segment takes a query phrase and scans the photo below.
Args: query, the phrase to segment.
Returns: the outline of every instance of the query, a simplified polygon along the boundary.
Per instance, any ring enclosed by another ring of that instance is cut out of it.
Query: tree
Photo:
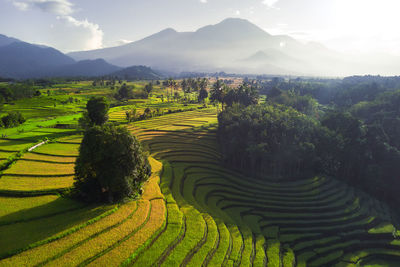
[[[204,99],[208,97],[208,93],[206,89],[207,89],[208,83],[208,79],[204,78],[198,82],[200,88],[198,98],[199,102],[203,101]]]
[[[335,175],[337,177],[341,177],[350,182],[357,183],[364,177],[363,171],[366,165],[367,157],[365,157],[366,152],[365,141],[365,130],[361,121],[354,117],[350,113],[336,112],[330,112],[322,119],[321,124],[333,132],[337,141],[333,147],[326,152],[326,154],[333,154],[337,162],[335,169],[329,170],[331,175]]]
[[[18,126],[26,121],[25,119],[19,111],[15,112],[9,112],[5,117],[4,115],[1,119],[2,123],[0,124],[6,128],[10,128]]]
[[[151,83],[147,83],[149,84],[146,84],[144,89],[147,93],[149,96],[150,94],[153,90],[153,84]]]
[[[144,110],[143,116],[145,117],[143,118],[150,118],[152,113],[151,109],[148,107]]]
[[[174,94],[173,93],[173,89],[174,91],[177,87],[177,83],[174,79],[170,78],[169,78],[166,83],[169,88],[170,86],[171,92],[169,98],[172,98]]]
[[[120,100],[125,99],[129,99],[133,97],[133,88],[127,86],[125,82],[120,88],[115,96],[115,98],[119,99]]]
[[[240,87],[236,89],[232,89],[228,90],[228,91],[224,97],[223,102],[229,107],[230,107],[235,103],[242,104],[240,105],[247,106],[257,104],[258,102],[259,97],[257,89],[254,85],[243,83],[243,84],[239,86]]]
[[[151,168],[147,159],[138,140],[128,132],[126,128],[108,125],[102,126],[94,126],[85,132],[79,151],[79,155],[75,164],[75,187],[77,196],[82,199],[89,202],[113,202],[135,197],[139,194],[142,184],[148,179],[151,174]]]
[[[87,106],[86,104],[88,118],[89,118],[92,125],[101,125],[108,121],[108,115],[107,115],[109,108],[109,104],[106,98],[104,97],[93,97],[87,102]]]
[[[182,90],[185,94],[188,93],[189,86],[187,80],[185,79],[183,79],[181,83],[181,86]]]
[[[3,96],[0,94],[0,113],[2,111],[4,104],[5,100]]]
[[[227,86],[224,84],[222,80],[218,79],[217,80],[213,85],[211,92],[210,100],[213,102],[220,103],[222,103],[222,110],[224,106],[224,98],[226,94],[227,90]]]
[[[136,113],[137,111],[136,107],[134,107],[130,110],[126,111],[126,117],[128,122],[134,121],[136,117]]]
[[[199,94],[198,98],[199,102],[201,102],[205,100],[208,96],[208,92],[205,88],[201,88]]]
[[[218,137],[221,148],[223,159],[228,166],[238,169],[244,170],[248,173],[259,174],[263,177],[267,174],[276,177],[296,177],[307,176],[313,173],[320,165],[319,158],[316,147],[318,146],[320,137],[320,127],[317,121],[300,113],[292,108],[281,105],[251,105],[244,108],[242,105],[234,103],[232,107],[228,107],[218,115]]]

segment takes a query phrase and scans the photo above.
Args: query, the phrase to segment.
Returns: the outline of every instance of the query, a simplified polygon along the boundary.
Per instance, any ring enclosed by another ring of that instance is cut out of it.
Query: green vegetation
[[[141,146],[137,139],[133,136],[124,128],[110,125],[90,127],[85,133],[80,148],[78,157],[76,161],[75,171],[76,179],[75,186],[78,196],[84,200],[93,202],[106,201],[112,202],[122,200],[125,198],[132,198],[137,196],[142,185],[148,178],[151,173],[151,169],[146,157],[143,153]]]
[[[5,163],[0,179],[0,266],[86,266],[165,266],[174,265],[207,266],[328,266],[384,265],[393,266],[400,260],[399,228],[396,221],[396,213],[383,201],[376,200],[359,189],[315,170],[331,170],[322,164],[322,155],[340,155],[336,170],[344,181],[358,168],[353,162],[355,154],[363,151],[353,141],[364,137],[371,121],[385,130],[390,146],[395,146],[395,131],[389,128],[396,123],[386,119],[394,117],[395,95],[368,98],[372,103],[344,106],[340,112],[327,104],[316,87],[337,85],[337,81],[291,81],[290,85],[283,80],[234,82],[220,80],[214,83],[201,78],[195,79],[156,81],[152,83],[104,80],[33,86],[42,94],[28,98],[11,99],[2,107],[4,115],[11,111],[18,111],[28,120],[20,126],[0,130],[6,137],[0,139],[0,157]],[[96,167],[103,182],[94,188],[103,201],[121,199],[119,194],[111,194],[111,186],[121,184],[124,189],[131,171],[111,159],[113,155],[122,155],[121,160],[133,161],[128,152],[132,140],[136,149],[139,140],[144,150],[150,154],[148,162],[140,157],[143,166],[150,164],[153,171],[149,179],[132,185],[133,189],[143,188],[141,196],[128,202],[115,205],[96,204],[90,205],[69,198],[75,175],[74,164],[83,149],[90,159],[98,160]],[[100,118],[109,117],[111,123],[119,126],[96,126],[83,135],[77,123],[92,96],[102,96]],[[115,99],[115,95],[125,83],[134,98]],[[319,145],[338,140],[341,151],[327,145],[321,154]],[[259,101],[256,89],[268,95],[264,105],[254,106]],[[235,166],[222,164],[229,162],[227,151],[233,152]],[[221,102],[224,110],[219,115],[225,122],[217,125]],[[149,98],[133,99],[145,91]],[[44,141],[48,141],[31,151],[27,149]],[[355,102],[364,96],[351,94]],[[345,153],[353,148],[355,153]],[[101,147],[113,143],[110,148]],[[255,168],[254,176],[249,168]],[[358,179],[359,184],[368,183]],[[136,141],[127,131],[136,136]],[[211,99],[216,106],[209,105]]]
[[[0,127],[2,127],[9,128],[18,126],[26,121],[25,119],[20,112],[16,111],[18,112],[10,112],[5,116],[1,118],[0,123]]]

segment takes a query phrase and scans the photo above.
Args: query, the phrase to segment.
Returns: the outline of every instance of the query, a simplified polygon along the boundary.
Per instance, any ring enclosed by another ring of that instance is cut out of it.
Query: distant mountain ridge
[[[103,58],[113,64],[120,66],[145,65],[158,69],[164,69],[177,72],[186,71],[211,72],[224,70],[228,72],[247,73],[292,74],[308,74],[317,73],[317,71],[326,72],[324,68],[313,62],[323,60],[327,61],[331,55],[322,45],[319,49],[313,48],[299,42],[289,36],[273,36],[247,20],[234,18],[228,18],[217,24],[203,27],[194,32],[178,32],[169,28],[138,41],[120,46],[89,51],[68,53],[68,55],[77,60]],[[255,58],[258,51],[270,56],[266,57]],[[247,61],[242,60],[249,57]]]
[[[11,44],[15,42],[21,42],[20,40],[10,37],[0,34],[0,47],[5,46]]]
[[[51,77],[64,76],[74,77],[107,75],[132,66],[148,66],[153,70],[146,72],[146,77],[155,77],[161,73],[173,75],[183,72],[210,73],[224,72],[229,73],[310,76],[344,76],[366,74],[398,75],[400,68],[400,59],[392,56],[372,55],[367,58],[363,56],[350,56],[331,50],[316,42],[304,43],[285,35],[272,35],[247,20],[235,18],[228,18],[219,23],[203,27],[193,32],[179,32],[169,28],[137,41],[120,46],[87,51],[73,52],[66,55],[52,48],[30,44],[0,34],[0,77],[13,78]],[[134,76],[140,72],[139,68],[126,71],[123,75]],[[154,68],[159,73],[152,73]]]
[[[116,78],[130,81],[143,79],[146,80],[153,80],[162,79],[163,77],[162,75],[154,71],[150,68],[145,66],[131,66],[115,72],[108,75]]]
[[[112,73],[116,73],[123,68],[108,63],[103,59],[84,60],[76,62],[75,60],[59,51],[50,47],[26,43],[14,38],[8,37],[4,35],[0,35],[0,77],[5,78],[23,79],[34,78],[69,77],[95,77],[108,75]],[[144,69],[138,68],[142,70],[134,75],[136,79],[145,79],[160,78],[150,68]]]
[[[115,47],[79,52],[74,52],[67,54],[76,60],[102,58],[115,65],[124,67],[132,65],[145,65],[153,68],[175,72],[216,72],[223,71],[233,73],[278,74],[320,76],[343,76],[367,73],[393,75],[398,74],[400,67],[400,57],[399,64],[387,64],[386,59],[377,57],[376,61],[370,62],[362,57],[354,57],[331,50],[319,43],[313,42],[304,44],[287,35],[272,35],[257,26],[246,20],[237,18],[228,18],[217,24],[205,26],[193,32],[178,32],[173,29],[169,28],[138,41]],[[386,73],[379,73],[382,69]]]
[[[47,47],[45,48],[23,42],[14,42],[0,47],[0,76],[14,78],[27,78],[41,76],[52,71],[56,68],[66,65],[76,63],[73,59],[65,55],[56,49]]]
[[[97,59],[93,60],[84,60],[76,62],[72,64],[62,66],[48,73],[48,76],[54,77],[58,76],[59,77],[90,77],[103,76],[121,70],[122,68],[108,63],[103,59]]]

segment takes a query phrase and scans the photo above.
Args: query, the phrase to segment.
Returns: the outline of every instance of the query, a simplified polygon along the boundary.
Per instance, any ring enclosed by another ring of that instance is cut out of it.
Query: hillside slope
[[[50,72],[54,69],[62,66],[75,63],[73,59],[67,56],[55,49],[48,47],[43,47],[23,42],[13,42],[0,48],[0,77],[21,78],[28,78],[42,76]]]

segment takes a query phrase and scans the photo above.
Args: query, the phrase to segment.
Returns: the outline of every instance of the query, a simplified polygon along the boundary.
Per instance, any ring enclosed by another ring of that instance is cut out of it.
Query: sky
[[[330,48],[338,51],[358,53],[380,53],[400,55],[400,20],[398,16],[400,1],[396,0],[258,0],[102,0],[0,0],[0,33],[28,42],[51,46],[64,52],[95,49],[119,45],[140,39],[167,28],[173,28],[178,31],[194,31],[203,26],[217,23],[228,17],[239,17],[250,21],[271,34],[286,34],[304,42],[319,42]]]

